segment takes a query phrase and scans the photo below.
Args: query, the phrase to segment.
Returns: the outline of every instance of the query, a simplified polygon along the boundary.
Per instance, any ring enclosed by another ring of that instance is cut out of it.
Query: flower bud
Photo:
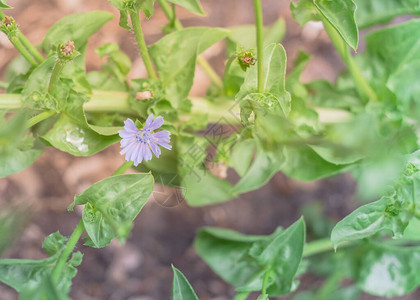
[[[255,64],[257,60],[255,57],[255,55],[254,51],[250,49],[244,51],[240,46],[237,50],[237,54],[238,62],[244,72],[245,71],[252,65],[256,65]]]

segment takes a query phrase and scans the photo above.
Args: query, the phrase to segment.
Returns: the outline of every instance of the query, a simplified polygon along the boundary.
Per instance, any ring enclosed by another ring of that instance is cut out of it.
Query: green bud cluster
[[[63,63],[67,63],[67,62],[71,61],[80,54],[79,52],[75,50],[75,46],[73,41],[69,41],[66,43],[64,43],[59,46],[57,52],[59,61]]]
[[[18,25],[15,21],[13,17],[11,17],[5,16],[3,20],[0,23],[0,31],[1,31],[7,35],[9,39],[16,36],[19,31],[18,29]]]
[[[255,65],[256,61],[257,61],[255,52],[253,49],[243,50],[243,48],[239,46],[237,49],[236,53],[238,62],[242,70],[245,71],[252,65]]]

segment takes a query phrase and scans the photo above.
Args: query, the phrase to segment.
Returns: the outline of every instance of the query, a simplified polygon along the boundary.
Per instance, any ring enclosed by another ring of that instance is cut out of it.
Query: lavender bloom
[[[146,121],[143,129],[139,130],[131,119],[127,119],[124,123],[124,130],[120,130],[119,134],[122,139],[120,143],[123,149],[120,153],[125,156],[126,161],[133,161],[135,166],[141,163],[144,158],[144,161],[148,161],[152,159],[152,151],[156,157],[160,157],[161,151],[158,145],[170,150],[173,148],[169,145],[170,139],[170,132],[165,130],[154,133],[153,131],[161,127],[164,122],[163,118],[160,116],[153,120],[153,114],[150,114]]]

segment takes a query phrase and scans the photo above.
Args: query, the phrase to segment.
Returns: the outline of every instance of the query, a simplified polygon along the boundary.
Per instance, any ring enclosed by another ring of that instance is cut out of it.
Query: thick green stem
[[[48,110],[50,111],[45,111],[35,116],[28,120],[27,124],[27,128],[29,128],[46,119],[56,114],[57,113],[53,110]]]
[[[362,75],[354,60],[349,51],[349,49],[341,37],[328,21],[324,19],[323,22],[324,27],[330,38],[332,42],[348,68],[352,77],[359,95],[366,101],[370,100],[374,101],[378,101],[377,95]]]
[[[65,264],[77,243],[83,233],[85,228],[84,225],[83,220],[80,220],[78,224],[69,239],[52,272],[52,280],[57,283],[59,279],[62,271],[65,266]]]
[[[123,163],[113,174],[113,176],[118,175],[120,175],[124,173],[133,165],[133,161],[127,161]]]
[[[29,52],[38,62],[38,63],[42,63],[44,60],[43,56],[41,54],[25,36],[20,32],[18,35],[18,37],[21,42],[26,48]]]
[[[226,98],[218,98],[211,102],[204,98],[194,97],[190,97],[193,104],[191,113],[180,115],[181,120],[186,120],[190,118],[194,115],[202,115],[207,114],[209,122],[214,123],[240,124],[239,107],[232,99]],[[129,100],[129,94],[124,92],[114,92],[94,91],[90,100],[84,104],[84,110],[88,112],[119,113],[136,116],[137,115],[130,105]],[[322,123],[337,123],[346,122],[352,118],[352,114],[345,110],[318,108],[314,107],[319,115],[319,118]],[[18,109],[22,107],[22,100],[20,94],[0,94],[0,110],[4,109],[9,110]]]
[[[260,0],[254,0],[255,19],[256,23],[256,30],[257,52],[257,59],[258,81],[258,90],[259,94],[264,92],[264,88],[263,57],[263,22],[262,9]]]
[[[51,75],[48,88],[48,92],[51,93],[54,88],[60,77],[60,74],[63,69],[65,65],[65,63],[58,60],[55,64]]]
[[[139,12],[138,10],[134,11],[130,11],[130,16],[133,29],[139,50],[146,68],[149,78],[156,79],[157,79],[157,75],[156,74],[148,51],[147,46],[145,42],[144,37],[142,30],[140,21]]]
[[[223,89],[223,82],[220,77],[207,61],[206,59],[199,55],[197,58],[197,62],[198,64],[210,79],[218,88]],[[178,19],[174,18],[175,17],[171,8],[166,0],[158,0],[159,4],[161,7],[164,13],[169,21],[174,22],[175,30],[179,30],[183,29],[183,27],[181,23],[180,23]]]
[[[268,282],[271,271],[269,268],[265,273],[263,280],[262,291],[261,295],[266,296],[267,294],[267,290]]]
[[[14,36],[10,38],[10,41],[14,46],[22,55],[30,64],[34,67],[38,66],[38,64],[33,57],[24,46],[20,40],[17,36]]]

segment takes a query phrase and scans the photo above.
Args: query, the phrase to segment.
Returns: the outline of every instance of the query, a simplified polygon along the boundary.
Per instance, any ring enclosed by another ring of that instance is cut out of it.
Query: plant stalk
[[[112,176],[120,175],[125,173],[125,171],[126,171],[133,165],[133,161],[127,161],[125,162],[114,172]]]
[[[39,65],[38,64],[33,57],[24,46],[20,40],[17,36],[14,36],[10,38],[10,41],[14,46],[22,55],[31,65],[31,66],[35,67]]]
[[[211,66],[206,59],[199,55],[198,57],[197,55],[197,62],[198,64],[210,79],[218,88],[223,89],[223,82],[219,75],[217,73]],[[159,4],[168,20],[174,22],[174,26],[176,30],[180,30],[184,28],[183,27],[179,20],[175,18],[174,14],[170,6],[166,0],[158,0]]]
[[[239,104],[229,98],[218,98],[211,102],[204,98],[196,97],[190,97],[193,104],[191,112],[180,116],[181,120],[187,120],[195,115],[203,115],[207,114],[209,123],[217,123],[239,125],[240,121]],[[129,94],[125,92],[114,92],[94,91],[89,102],[84,103],[84,110],[88,112],[119,113],[136,116],[137,115],[130,106],[129,100]],[[319,115],[319,118],[322,123],[336,123],[347,122],[352,118],[352,114],[344,110],[319,108],[314,107]],[[20,94],[0,94],[0,110],[15,110],[22,107],[22,100]]]
[[[330,38],[333,44],[347,66],[349,70],[355,84],[358,93],[360,97],[366,101],[366,102],[370,100],[374,101],[378,101],[378,97],[372,88],[362,75],[353,58],[351,55],[347,46],[341,37],[327,20],[323,19],[323,23],[324,27]]]
[[[41,54],[33,44],[27,39],[23,33],[19,32],[18,37],[18,38],[21,42],[26,48],[29,52],[38,62],[38,63],[42,63],[44,60],[43,56]]]
[[[141,26],[139,12],[138,10],[134,11],[130,11],[130,16],[133,29],[139,50],[146,68],[149,78],[156,79],[158,78],[155,71],[148,51],[147,46],[145,42],[144,37]]]
[[[65,63],[58,60],[55,64],[50,78],[48,89],[48,93],[51,93],[53,90],[60,77],[60,74],[63,69],[65,65]]]
[[[259,94],[264,92],[264,88],[263,57],[263,22],[262,9],[260,0],[254,0],[254,6],[256,26],[256,31],[257,53],[257,59],[258,81],[258,90]]]
[[[29,128],[46,119],[56,114],[57,113],[53,110],[47,110],[49,111],[45,111],[35,116],[28,120],[27,124],[27,128]]]
[[[85,229],[84,225],[83,220],[80,220],[78,224],[69,239],[52,272],[52,280],[57,283],[60,277],[62,271],[65,266],[65,264]]]

